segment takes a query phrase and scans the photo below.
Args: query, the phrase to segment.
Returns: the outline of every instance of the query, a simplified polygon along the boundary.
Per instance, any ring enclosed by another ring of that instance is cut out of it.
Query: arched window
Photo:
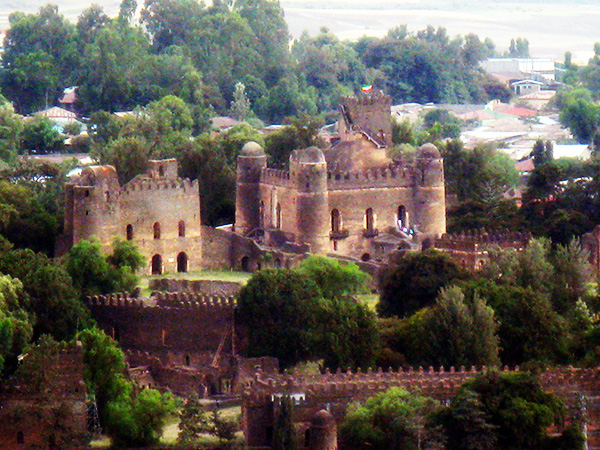
[[[185,222],[182,220],[180,220],[178,224],[178,233],[179,237],[185,237]]]
[[[365,229],[369,231],[375,230],[374,229],[374,215],[373,210],[372,208],[368,208],[365,212]]]
[[[281,229],[282,225],[281,204],[277,203],[276,210],[276,227],[277,229]]]
[[[161,255],[157,254],[155,254],[152,258],[151,266],[152,275],[161,275],[162,273],[162,259]]]
[[[340,232],[341,230],[341,215],[338,209],[333,209],[331,212],[331,231],[334,232]]]
[[[161,233],[160,224],[159,222],[155,222],[153,225],[153,229],[154,239],[160,239],[161,237]]]
[[[132,240],[134,236],[133,227],[130,223],[126,227],[126,236],[127,240]]]
[[[190,357],[189,355],[185,355],[185,364],[186,366],[190,366]]]
[[[164,177],[165,173],[165,170],[163,165],[160,165],[158,171],[159,171],[159,175],[160,177]]]
[[[182,252],[178,254],[177,259],[177,272],[182,273],[187,272],[188,270],[188,258],[186,252]]]
[[[404,228],[408,228],[409,224],[408,223],[408,215],[406,209],[404,205],[400,205],[398,208],[397,213],[397,220],[398,226],[400,229]]]
[[[22,431],[18,431],[17,434],[16,438],[17,440],[17,444],[24,444],[25,442],[24,434]]]

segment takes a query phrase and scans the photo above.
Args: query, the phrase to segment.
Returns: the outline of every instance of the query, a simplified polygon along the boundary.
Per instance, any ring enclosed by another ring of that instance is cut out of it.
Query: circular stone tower
[[[235,224],[235,231],[241,234],[245,234],[260,226],[260,188],[259,190],[261,172],[267,166],[267,158],[262,148],[258,143],[252,141],[247,143],[243,146],[240,154],[237,159],[236,203]]]
[[[421,234],[427,237],[438,237],[446,232],[446,217],[445,194],[444,173],[443,160],[439,151],[433,144],[428,143],[423,145],[417,150],[416,171],[415,175],[416,193],[416,206],[418,230]]]
[[[309,434],[309,450],[337,450],[337,429],[334,417],[327,410],[320,410],[312,417]]]
[[[330,225],[329,220],[329,212],[327,182],[327,164],[322,151],[315,146],[300,150],[295,150],[290,157],[290,177],[296,192],[296,241],[300,243],[306,243],[310,245],[312,253],[324,253],[328,251]]]

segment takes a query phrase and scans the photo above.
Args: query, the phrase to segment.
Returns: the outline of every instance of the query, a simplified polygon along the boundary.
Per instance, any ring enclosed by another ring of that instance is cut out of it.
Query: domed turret
[[[298,242],[310,244],[312,253],[323,253],[327,252],[329,241],[329,214],[327,172],[327,163],[321,150],[316,147],[310,147],[305,149],[295,150],[290,157],[290,169],[292,182],[297,192],[296,205],[296,215],[297,233],[296,238]]]
[[[437,159],[441,158],[441,154],[435,145],[431,143],[426,143],[419,147],[417,151],[417,158],[424,159]]]
[[[249,157],[260,157],[265,156],[264,150],[259,144],[254,141],[249,141],[241,148],[240,156]]]
[[[292,153],[290,160],[291,165],[294,164],[325,164],[326,162],[323,152],[319,148],[312,146],[305,149],[295,150]]]
[[[337,429],[334,417],[327,410],[320,410],[312,417],[309,434],[309,450],[337,450]]]
[[[436,237],[441,235],[446,232],[444,171],[443,160],[439,151],[436,146],[430,143],[426,143],[417,150],[416,171],[417,196],[418,214],[416,224],[423,238],[427,236],[432,237]]]
[[[235,230],[241,234],[245,234],[252,230],[261,226],[260,221],[260,193],[259,188],[261,172],[267,166],[267,158],[261,146],[257,142],[250,141],[243,146],[237,159],[236,205]]]

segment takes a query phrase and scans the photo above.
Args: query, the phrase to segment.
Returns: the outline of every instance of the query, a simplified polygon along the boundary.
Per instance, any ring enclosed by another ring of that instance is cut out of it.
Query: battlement
[[[273,169],[268,168],[264,168],[261,173],[260,181],[263,183],[277,186],[286,187],[292,186],[292,183],[290,179],[290,173],[289,171]]]
[[[150,298],[136,298],[124,293],[90,296],[86,297],[85,301],[88,306],[95,307],[143,308],[164,308],[195,309],[206,308],[218,310],[231,309],[235,308],[236,302],[235,297],[231,296],[215,295],[204,295],[196,293],[179,292],[175,293],[153,292]]]
[[[372,92],[366,93],[362,93],[357,96],[347,96],[341,98],[341,104],[348,108],[352,108],[376,105],[383,108],[388,104],[387,110],[389,110],[392,102],[391,96],[385,94],[380,90],[373,90]]]
[[[309,404],[325,398],[350,399],[365,399],[392,387],[402,387],[410,391],[418,391],[425,395],[440,399],[450,398],[470,378],[489,370],[485,366],[478,368],[472,366],[469,370],[462,366],[457,370],[453,367],[447,369],[430,367],[426,370],[421,367],[415,370],[413,368],[383,371],[380,367],[377,371],[341,371],[319,375],[298,377],[288,374],[265,377],[258,371],[252,381],[246,383],[244,390],[244,403],[249,406],[259,406],[273,401],[283,395],[292,395],[298,405]],[[600,368],[584,368],[560,367],[546,370],[538,374],[541,384],[545,389],[564,396],[574,390],[591,395],[598,395],[600,391]],[[502,370],[506,372],[519,373],[519,367],[510,368],[506,366]]]
[[[338,190],[356,188],[381,187],[409,187],[414,185],[414,170],[412,166],[404,165],[397,165],[389,167],[375,168],[359,172],[328,172],[328,186],[329,190]]]
[[[123,187],[121,191],[125,196],[134,192],[156,190],[176,190],[191,191],[195,194],[198,188],[198,180],[190,181],[189,179],[175,178],[175,179],[159,178],[155,179],[141,176],[135,178]]]
[[[199,293],[183,292],[166,293],[164,292],[155,292],[151,295],[156,299],[156,303],[159,307],[182,308],[214,308],[231,309],[236,306],[236,300],[234,296],[216,295],[204,295]]]
[[[444,250],[455,250],[473,252],[486,250],[493,246],[497,246],[501,248],[513,248],[519,250],[524,248],[532,237],[530,233],[524,232],[502,231],[488,231],[483,229],[479,230],[471,230],[466,232],[455,234],[445,234],[436,240],[435,247]]]

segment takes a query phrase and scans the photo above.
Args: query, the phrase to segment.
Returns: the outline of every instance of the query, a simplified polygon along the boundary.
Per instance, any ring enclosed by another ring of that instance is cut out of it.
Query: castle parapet
[[[494,246],[502,248],[512,248],[516,250],[522,250],[532,238],[531,234],[526,232],[498,231],[489,231],[483,230],[470,230],[466,232],[454,234],[445,234],[436,240],[435,247],[439,249],[444,249],[471,252],[486,250]]]
[[[327,177],[328,189],[333,190],[356,189],[376,187],[388,188],[393,187],[411,187],[414,183],[414,169],[409,166],[397,166],[379,168],[375,168],[360,172],[328,172]]]
[[[292,186],[292,182],[290,179],[290,171],[266,168],[261,171],[261,183],[283,187],[288,187]]]
[[[141,176],[134,179],[122,187],[121,193],[125,196],[135,192],[155,190],[181,190],[185,192],[190,191],[195,193],[198,187],[198,180],[191,181],[188,179],[177,178],[173,179],[154,179]]]

